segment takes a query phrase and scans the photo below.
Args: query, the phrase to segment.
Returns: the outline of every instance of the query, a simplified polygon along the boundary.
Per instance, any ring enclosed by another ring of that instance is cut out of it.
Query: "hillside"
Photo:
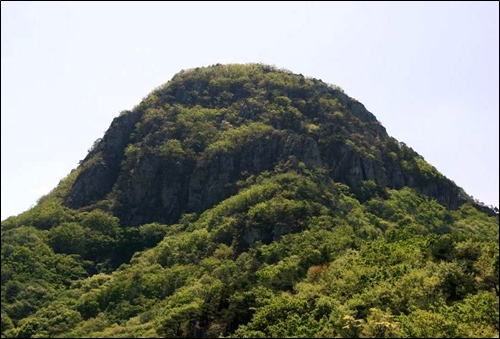
[[[97,140],[77,167],[32,209],[2,222],[2,337],[430,337],[494,337],[499,335],[498,262],[499,221],[497,212],[476,203],[464,191],[408,146],[389,136],[373,114],[337,86],[262,64],[218,65],[183,71],[145,97],[139,105],[115,118],[102,138]]]

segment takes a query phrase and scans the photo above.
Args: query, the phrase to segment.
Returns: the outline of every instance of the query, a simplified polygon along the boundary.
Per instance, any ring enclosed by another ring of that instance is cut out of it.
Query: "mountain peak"
[[[237,192],[237,183],[249,176],[272,170],[280,164],[289,163],[296,167],[298,163],[325,169],[331,179],[344,183],[354,189],[361,187],[363,181],[373,181],[378,186],[397,189],[409,186],[451,208],[456,208],[469,199],[466,194],[409,147],[389,136],[378,120],[361,103],[345,94],[340,87],[264,64],[213,65],[178,72],[170,81],[156,89],[131,111],[126,111],[114,120],[109,129],[81,164],[80,172],[63,202],[70,208],[104,208],[119,217],[122,223],[135,225],[147,222],[176,222],[183,213],[199,213]]]
[[[404,143],[390,137],[374,115],[336,86],[262,64],[218,65],[179,72],[172,80],[150,93],[139,105],[115,118],[102,138],[97,140],[79,165],[32,209],[2,222],[2,337],[132,337],[261,337],[477,337],[498,337],[498,214],[480,205]]]

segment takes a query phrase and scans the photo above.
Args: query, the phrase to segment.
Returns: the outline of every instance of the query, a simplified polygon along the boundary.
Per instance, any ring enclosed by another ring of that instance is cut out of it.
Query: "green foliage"
[[[153,247],[160,242],[164,238],[168,231],[168,226],[163,224],[155,223],[149,223],[151,224],[146,224],[139,226],[139,232],[141,239],[142,244],[147,248]]]
[[[67,305],[61,302],[56,302],[36,313],[32,316],[25,318],[19,322],[16,337],[23,338],[29,338],[36,334],[36,336],[51,337],[60,335],[68,331],[78,323],[82,321],[82,319],[77,311],[73,310]]]
[[[16,226],[33,226],[39,229],[49,229],[63,222],[68,222],[73,220],[73,212],[68,208],[61,206],[60,202],[52,200],[54,201],[48,201],[42,204],[36,206],[30,210],[16,217],[14,222]]]
[[[354,190],[357,199],[362,203],[377,197],[384,199],[388,199],[388,194],[386,190],[380,186],[376,184],[373,180],[365,180],[367,181],[362,181],[361,185]]]
[[[22,226],[15,229],[2,231],[2,312],[5,312],[5,322],[9,325],[9,318],[16,327],[18,321],[31,315],[57,296],[56,291],[69,287],[71,283],[87,276],[83,262],[76,256],[55,254],[47,244],[46,233],[31,227]]]
[[[64,206],[63,201],[75,186],[83,167],[74,171],[32,209],[3,221],[1,231],[2,337],[368,337],[384,338],[409,337],[498,337],[499,294],[498,217],[470,202],[453,211],[434,198],[462,199],[464,193],[406,145],[388,136],[373,116],[335,86],[262,64],[218,65],[179,72],[170,82],[154,90],[131,112],[122,114],[123,121],[138,113],[124,140],[99,142],[82,166],[92,167],[92,162],[119,168],[112,190],[101,201],[91,201],[77,211]],[[406,187],[387,188],[380,176],[398,172]],[[124,144],[120,151],[108,155],[105,149],[116,142]],[[252,152],[277,153],[264,162]],[[210,200],[211,207],[198,209],[198,202]],[[135,214],[145,200],[144,215]],[[132,203],[126,199],[137,194],[141,198]],[[123,219],[119,211],[138,218]]]
[[[410,189],[392,190],[380,195],[373,183],[367,182],[357,194],[366,195],[364,205],[354,198],[347,186],[326,180],[321,174],[311,171],[302,174],[277,167],[275,173],[265,173],[248,181],[239,193],[197,216],[185,215],[179,225],[146,224],[125,232],[113,216],[98,210],[77,214],[74,222],[65,222],[46,231],[23,227],[2,231],[2,285],[4,336],[85,336],[250,337],[403,337],[494,336],[498,331],[498,243],[479,236],[479,230],[493,231],[494,220],[469,207],[453,212]],[[117,248],[133,240],[130,245],[152,249],[134,254],[131,261],[108,275],[98,274],[84,280],[81,272],[67,273],[81,258],[95,258],[110,248]],[[474,239],[465,240],[464,220],[475,221]],[[73,296],[72,303],[55,293],[59,289]],[[57,279],[57,272],[63,272],[72,284]],[[29,248],[40,256],[54,259],[39,262]],[[33,272],[40,272],[38,284],[33,282]],[[445,223],[448,231],[443,233]]]
[[[72,223],[63,223],[58,226],[51,229],[49,233],[49,244],[54,250],[54,251],[59,253],[76,254],[84,255],[86,251],[86,244],[88,231],[85,227],[80,225],[79,223],[74,222]]]
[[[94,211],[81,214],[81,222],[83,226],[88,228],[94,231],[97,231],[110,236],[116,236],[119,232],[119,219],[116,217],[102,211],[98,210],[94,210]]]
[[[241,126],[241,127],[228,130],[220,134],[220,135],[217,141],[211,144],[208,148],[208,153],[228,152],[240,149],[243,147],[255,138],[262,138],[271,132],[272,132],[272,128],[264,124],[260,123],[250,123],[250,124]]]
[[[182,145],[179,141],[175,139],[171,139],[161,146],[160,146],[158,150],[160,154],[160,156],[171,159],[176,160],[181,160],[185,155],[185,153],[182,147]]]

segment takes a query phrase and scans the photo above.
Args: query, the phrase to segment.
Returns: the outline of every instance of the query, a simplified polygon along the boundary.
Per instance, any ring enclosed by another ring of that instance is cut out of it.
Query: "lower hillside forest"
[[[284,338],[499,338],[499,212],[475,201],[408,146],[388,136],[375,117],[336,86],[263,64],[219,65],[183,71],[147,96],[139,105],[117,117],[102,139],[97,140],[84,160],[30,210],[1,222],[1,338]]]

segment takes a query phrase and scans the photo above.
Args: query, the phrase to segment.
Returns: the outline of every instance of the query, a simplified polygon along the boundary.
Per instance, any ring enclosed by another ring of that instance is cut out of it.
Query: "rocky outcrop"
[[[388,179],[380,153],[377,154],[377,158],[371,159],[364,157],[352,147],[342,142],[337,142],[325,146],[321,149],[322,157],[330,170],[330,174],[333,180],[342,182],[352,187],[357,187],[363,180],[372,180],[383,187],[387,186]]]
[[[120,172],[120,164],[123,158],[125,148],[129,141],[130,135],[135,125],[140,117],[141,112],[127,112],[114,119],[105,135],[95,147],[82,162],[82,168],[81,172],[74,183],[70,191],[63,201],[64,205],[74,208],[79,208],[104,198],[111,190]]]
[[[154,221],[168,223],[176,222],[183,213],[199,213],[237,192],[236,182],[242,178],[242,173],[258,174],[266,170],[272,170],[279,161],[292,159],[297,163],[302,162],[309,167],[321,167],[322,163],[316,141],[310,137],[302,136],[286,132],[273,131],[264,137],[253,139],[249,143],[231,151],[202,155],[197,163],[186,162],[178,166],[155,154],[148,154],[139,160],[131,173],[121,177],[116,186],[116,191],[122,192],[119,202],[115,207],[114,212],[124,224],[135,225]]]
[[[212,161],[199,163],[190,179],[189,190],[188,210],[199,213],[226,198],[235,192],[236,188],[235,184],[237,180],[241,179],[241,173],[258,174],[266,170],[272,170],[281,159],[285,161],[292,157],[297,163],[302,162],[309,167],[323,167],[317,143],[314,139],[284,132],[276,131],[264,138],[255,139],[245,147],[229,153],[218,154]]]
[[[188,192],[186,188],[188,184],[189,176],[189,169],[177,166],[155,154],[149,153],[139,160],[131,172],[123,173],[119,179],[114,189],[115,194],[118,194],[116,203],[113,208],[114,214],[118,216],[123,224],[130,225],[137,225],[150,222],[158,222],[171,223],[177,221],[180,216],[185,210]]]
[[[255,74],[243,81],[232,79],[228,69],[221,73],[184,73],[174,78],[172,83],[157,90],[145,99],[136,110],[121,115],[114,120],[103,138],[82,162],[81,171],[63,202],[67,206],[74,208],[90,207],[104,198],[110,201],[109,208],[126,225],[137,225],[150,222],[176,223],[183,213],[200,213],[236,193],[238,188],[237,183],[248,175],[257,175],[267,170],[272,171],[280,161],[298,169],[302,166],[326,168],[332,180],[344,183],[353,188],[359,187],[366,180],[372,180],[380,186],[397,189],[409,186],[451,208],[455,208],[469,199],[465,193],[451,181],[440,175],[431,177],[421,172],[418,166],[407,166],[418,155],[409,148],[401,148],[396,140],[391,141],[384,128],[364,106],[341,91],[318,80],[307,80],[297,75],[286,74],[280,81],[278,76],[261,81],[250,80]],[[239,127],[248,126],[249,122],[259,122],[258,136],[252,130],[239,139],[218,139],[217,134],[232,128],[236,133]],[[179,158],[175,159],[158,150],[167,142],[174,139],[178,146]],[[137,152],[137,158],[125,159],[124,150],[130,143]],[[191,129],[203,136],[205,126],[210,131],[209,138],[198,140],[196,135],[189,135]],[[218,140],[228,142],[223,148],[209,147]],[[190,148],[189,137],[199,143]],[[189,115],[189,109],[194,107],[197,114]],[[271,89],[253,88],[265,84]],[[209,114],[198,107],[212,109]],[[273,69],[264,69],[263,74],[269,73]]]
[[[358,187],[365,180],[371,180],[382,187],[386,187],[394,189],[399,189],[405,186],[414,188],[419,192],[432,198],[452,209],[456,209],[462,204],[468,201],[467,195],[463,191],[447,178],[443,177],[437,177],[430,179],[426,179],[421,172],[413,172],[403,169],[400,163],[385,160],[383,155],[379,149],[375,158],[364,156],[348,145],[340,142],[334,145],[330,145],[321,149],[322,157],[330,170],[330,174],[333,180],[342,182],[351,187]]]

